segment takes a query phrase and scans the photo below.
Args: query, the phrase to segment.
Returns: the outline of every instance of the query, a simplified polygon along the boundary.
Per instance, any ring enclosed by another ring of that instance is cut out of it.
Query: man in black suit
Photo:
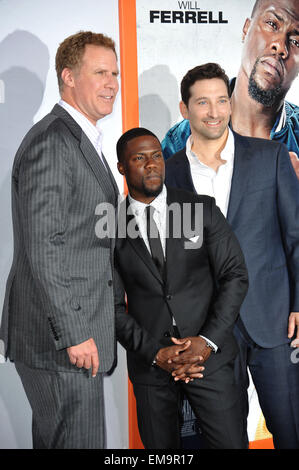
[[[247,448],[246,432],[242,424],[239,394],[234,382],[233,363],[237,350],[232,330],[247,289],[247,271],[238,242],[212,198],[164,187],[164,161],[159,140],[147,129],[137,128],[125,133],[117,143],[118,169],[126,178],[130,193],[120,210],[118,237],[116,243],[115,260],[117,280],[123,283],[128,303],[128,314],[126,310],[124,293],[117,293],[116,314],[116,326],[117,338],[127,350],[128,369],[137,402],[138,425],[142,440],[146,448],[180,448],[179,418],[180,408],[180,393],[182,389],[187,396],[195,413],[200,419],[203,431],[211,448]],[[186,226],[193,227],[187,235]],[[196,378],[189,382],[190,373]],[[176,375],[186,380],[178,381]],[[177,364],[171,361],[180,358]],[[122,217],[124,209],[127,216]]]
[[[182,100],[180,106],[183,117],[190,121],[191,134],[184,149],[166,161],[166,183],[170,186],[212,196],[230,224],[239,241],[244,254],[249,276],[249,290],[240,312],[240,316],[235,327],[235,334],[241,351],[236,362],[236,376],[243,395],[244,416],[246,420],[248,409],[247,388],[249,383],[247,365],[250,370],[269,431],[273,434],[275,448],[299,448],[299,383],[298,364],[292,363],[290,343],[295,346],[299,340],[299,187],[286,147],[282,144],[262,139],[242,136],[230,130],[228,126],[231,112],[228,77],[218,64],[209,63],[198,66],[187,72],[181,83]]]

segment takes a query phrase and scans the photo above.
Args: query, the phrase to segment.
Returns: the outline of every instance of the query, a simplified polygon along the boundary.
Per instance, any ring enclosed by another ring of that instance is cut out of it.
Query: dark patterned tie
[[[147,234],[150,248],[153,260],[155,263],[163,279],[164,273],[164,256],[161,242],[158,229],[153,217],[155,209],[151,206],[146,206],[147,228]]]

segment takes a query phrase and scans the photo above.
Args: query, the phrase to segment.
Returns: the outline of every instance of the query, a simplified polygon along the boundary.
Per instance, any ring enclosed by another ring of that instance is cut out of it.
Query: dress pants
[[[208,376],[201,379],[197,379],[187,384],[183,382],[175,382],[170,374],[168,383],[162,386],[133,384],[137,405],[137,413],[139,432],[145,448],[150,449],[181,449],[180,428],[180,421],[182,400],[181,393],[185,394],[195,414],[200,421],[200,426],[210,449],[241,449],[247,448],[248,439],[241,411],[239,392],[235,385],[233,363],[229,363]]]
[[[248,399],[247,390],[249,385],[248,368],[249,368],[257,393],[259,401],[266,423],[268,429],[273,436],[274,447],[277,449],[299,449],[299,364],[292,362],[291,357],[293,349],[287,343],[274,348],[262,348],[252,341],[244,327],[243,323],[239,320],[235,326],[235,336],[239,345],[240,353],[235,363],[235,373],[237,382],[242,392],[242,398],[243,416],[246,421],[248,413]]]
[[[23,384],[24,389],[32,409],[32,425],[33,449],[99,449],[105,447],[104,399],[103,394],[103,377],[101,373],[92,379],[90,371],[84,369],[72,372],[60,372],[32,368],[16,361],[15,366]]]

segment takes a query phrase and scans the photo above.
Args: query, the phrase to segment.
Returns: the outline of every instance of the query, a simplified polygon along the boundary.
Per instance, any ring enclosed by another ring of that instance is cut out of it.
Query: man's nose
[[[277,34],[271,44],[271,51],[274,52],[279,55],[282,59],[286,59],[288,57],[289,53],[287,42],[288,39],[285,34]]]
[[[119,85],[117,76],[111,73],[107,75],[107,79],[105,85],[108,88],[114,89],[114,90],[118,88]]]
[[[146,167],[153,167],[151,166],[155,167],[157,166],[157,162],[154,156],[148,156],[146,162]]]
[[[215,118],[218,114],[217,107],[216,103],[211,103],[209,104],[208,113],[209,117]]]

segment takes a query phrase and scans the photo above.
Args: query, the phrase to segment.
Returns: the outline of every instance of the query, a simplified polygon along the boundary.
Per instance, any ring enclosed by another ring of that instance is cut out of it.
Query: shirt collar
[[[58,104],[62,107],[68,112],[81,128],[87,136],[94,146],[98,152],[101,152],[102,144],[102,133],[100,129],[98,122],[96,126],[95,126],[79,111],[65,101],[61,99]]]
[[[278,123],[276,127],[275,124],[272,130],[272,131],[276,133],[281,131],[285,125],[286,123],[286,117],[287,119],[286,110],[286,106],[284,101],[280,114],[279,119],[279,121],[277,117],[276,123],[278,120]]]
[[[233,164],[234,156],[234,138],[233,133],[229,127],[228,128],[228,137],[225,146],[222,151],[221,153],[221,157],[222,159],[227,161],[227,163],[232,164]],[[205,168],[210,168],[205,164],[200,161],[195,153],[191,149],[193,141],[192,134],[191,134],[187,140],[186,145],[186,153],[190,163],[197,163],[201,166]]]
[[[163,189],[162,190],[159,194],[150,204],[146,204],[133,198],[132,198],[130,194],[128,194],[129,201],[131,208],[132,211],[135,216],[143,216],[145,209],[148,205],[153,206],[157,212],[162,213],[164,209],[166,206],[167,194],[167,190],[165,185],[163,185]]]

